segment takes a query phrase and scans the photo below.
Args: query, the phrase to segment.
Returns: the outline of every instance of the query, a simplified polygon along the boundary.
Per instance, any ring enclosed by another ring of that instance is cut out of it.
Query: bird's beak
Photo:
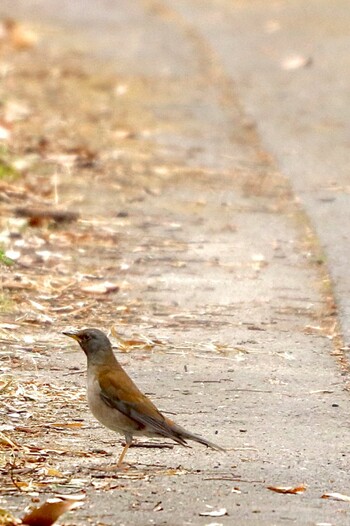
[[[63,334],[74,339],[79,342],[80,340],[79,333],[75,331],[63,331],[62,335]]]

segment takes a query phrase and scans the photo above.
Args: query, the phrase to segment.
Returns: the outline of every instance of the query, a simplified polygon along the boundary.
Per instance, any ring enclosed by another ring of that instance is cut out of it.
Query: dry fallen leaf
[[[28,299],[28,302],[35,308],[40,311],[44,312],[46,311],[46,307],[43,305],[37,302],[30,299]]]
[[[140,335],[131,336],[130,338],[123,339],[118,333],[115,327],[111,327],[111,333],[117,341],[118,345],[118,351],[126,353],[130,352],[133,350],[150,350],[157,346],[162,346],[166,345],[166,342],[161,340],[158,338],[151,338],[145,335],[140,334]]]
[[[83,422],[53,422],[46,425],[53,427],[73,428],[80,428],[83,426]]]
[[[227,515],[228,515],[227,510],[226,508],[221,508],[217,510],[216,510],[201,512],[200,511],[199,516],[204,516],[217,517],[221,517]]]
[[[62,495],[49,499],[39,507],[33,510],[22,519],[22,524],[29,526],[50,526],[66,511],[75,509],[83,505],[83,501],[86,495],[77,495],[73,496],[65,495]]]
[[[0,122],[0,140],[7,141],[10,139],[10,135],[11,135],[9,127],[8,128],[5,124],[1,124]]]
[[[23,120],[30,115],[30,110],[27,105],[23,103],[18,101],[13,100],[11,101],[7,101],[4,108],[5,120],[9,123]]]
[[[131,130],[125,129],[120,128],[120,129],[115,130],[113,135],[114,135],[115,138],[121,140],[129,138],[133,138],[134,134],[135,133]]]
[[[9,41],[14,48],[21,50],[30,48],[36,45],[38,41],[38,36],[29,28],[11,19],[7,19],[3,22],[7,31]]]
[[[326,499],[336,500],[339,501],[350,502],[350,496],[335,492],[331,492],[333,493],[327,493],[323,494],[321,498]]]
[[[3,526],[15,526],[21,524],[20,520],[16,519],[12,514],[4,509],[0,508],[0,525]]]
[[[311,57],[307,57],[300,55],[293,55],[295,56],[290,56],[283,60],[281,65],[282,69],[287,70],[294,70],[307,67],[311,65],[312,63],[312,59]]]
[[[0,393],[6,390],[7,387],[11,385],[12,381],[12,378],[7,378],[3,377],[5,378],[0,378]]]
[[[52,477],[60,477],[58,478],[64,477],[63,473],[54,468],[49,468],[47,469],[46,470],[46,475]]]
[[[106,294],[112,292],[116,292],[120,289],[120,285],[116,283],[108,282],[101,282],[103,283],[99,283],[88,285],[82,286],[81,289],[82,291],[93,294]]]
[[[275,492],[283,494],[298,494],[302,493],[306,490],[306,486],[302,483],[301,485],[293,487],[294,486],[268,486],[267,489],[268,489]]]
[[[252,264],[251,265],[254,270],[260,270],[264,267],[268,266],[268,262],[266,260],[265,256],[262,254],[253,254],[251,257]]]
[[[4,434],[1,431],[0,433],[0,444],[3,446],[7,446],[13,448],[18,448],[17,444],[16,444]]]
[[[240,489],[237,487],[235,487],[231,489],[231,493],[240,494],[242,493]]]
[[[0,328],[2,329],[13,330],[17,330],[19,326],[18,324],[6,323],[0,323]]]

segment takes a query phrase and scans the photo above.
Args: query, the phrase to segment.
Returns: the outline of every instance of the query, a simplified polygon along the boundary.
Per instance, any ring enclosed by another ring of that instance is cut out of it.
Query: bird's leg
[[[117,465],[118,469],[122,464],[125,456],[132,442],[133,437],[131,436],[133,435],[125,435],[125,442],[126,442],[122,452],[119,458]]]

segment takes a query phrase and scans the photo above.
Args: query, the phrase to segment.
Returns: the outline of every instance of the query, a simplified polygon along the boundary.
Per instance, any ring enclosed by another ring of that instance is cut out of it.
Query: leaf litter
[[[74,384],[74,375],[82,374],[73,367],[62,376],[62,367],[52,355],[60,350],[62,358],[69,347],[57,339],[57,332],[67,324],[81,326],[89,320],[96,326],[110,327],[120,353],[176,352],[192,354],[195,347],[203,356],[241,352],[220,342],[188,342],[179,344],[167,337],[149,334],[152,319],[146,301],[135,296],[129,275],[137,284],[145,266],[154,264],[155,257],[171,268],[187,268],[187,244],[182,238],[182,225],[176,220],[166,219],[160,226],[158,216],[140,223],[139,216],[124,212],[124,206],[141,202],[149,195],[160,195],[164,182],[188,169],[180,163],[161,165],[149,140],[149,131],[160,122],[141,123],[139,113],[132,124],[126,127],[131,133],[119,133],[117,152],[114,136],[97,135],[93,110],[83,100],[96,100],[96,106],[113,107],[115,76],[111,77],[111,89],[97,89],[83,78],[81,58],[70,66],[69,75],[57,67],[57,57],[48,55],[43,66],[22,60],[18,54],[19,47],[24,47],[25,32],[20,46],[7,46],[2,58],[12,64],[0,88],[2,100],[11,90],[11,101],[4,105],[3,135],[8,148],[0,156],[0,162],[6,163],[16,175],[15,179],[1,180],[0,242],[6,255],[14,263],[1,277],[1,289],[11,300],[11,309],[2,312],[0,326],[0,377],[1,407],[4,417],[0,430],[0,490],[3,495],[23,495],[35,499],[46,493],[86,491],[90,487],[108,491],[119,487],[123,481],[150,480],[155,477],[185,476],[192,472],[180,467],[174,468],[146,465],[118,473],[91,469],[85,461],[100,462],[111,457],[107,451],[80,448],[81,436],[90,426],[80,418],[86,411],[85,389]],[[91,197],[86,188],[87,177],[91,182],[109,179],[110,194],[120,196],[109,205],[109,218],[97,216],[92,205],[99,185],[93,187]],[[174,304],[164,308],[163,319],[167,325],[181,326],[195,324],[199,316],[191,312],[183,312]],[[66,101],[58,121],[75,120],[67,127],[49,123],[52,115],[56,118],[61,108],[52,108],[51,95],[42,88],[54,78],[59,94],[56,99]],[[54,515],[70,506],[67,495],[55,501],[44,503],[41,508]],[[121,110],[108,113],[104,125],[112,130],[120,122]],[[139,334],[125,335],[115,331],[114,325],[120,327],[128,324],[141,326]],[[143,228],[153,229],[161,226],[162,235],[144,234]],[[26,522],[34,525],[36,511]],[[133,131],[130,127],[142,125],[144,130]],[[159,502],[154,507],[155,512],[162,510]],[[150,174],[151,165],[160,166]],[[138,140],[146,128],[145,139]],[[70,379],[69,387],[65,382],[66,374]],[[110,172],[117,175],[112,181]],[[128,236],[121,234],[128,228]],[[18,81],[25,75],[26,82]]]

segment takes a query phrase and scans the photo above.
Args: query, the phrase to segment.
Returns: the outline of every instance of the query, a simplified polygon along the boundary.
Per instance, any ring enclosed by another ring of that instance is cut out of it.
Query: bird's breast
[[[106,404],[101,397],[101,389],[97,378],[93,371],[88,371],[87,380],[87,396],[89,408],[97,420],[106,427],[121,434],[134,434],[137,428],[137,424],[118,410]]]

